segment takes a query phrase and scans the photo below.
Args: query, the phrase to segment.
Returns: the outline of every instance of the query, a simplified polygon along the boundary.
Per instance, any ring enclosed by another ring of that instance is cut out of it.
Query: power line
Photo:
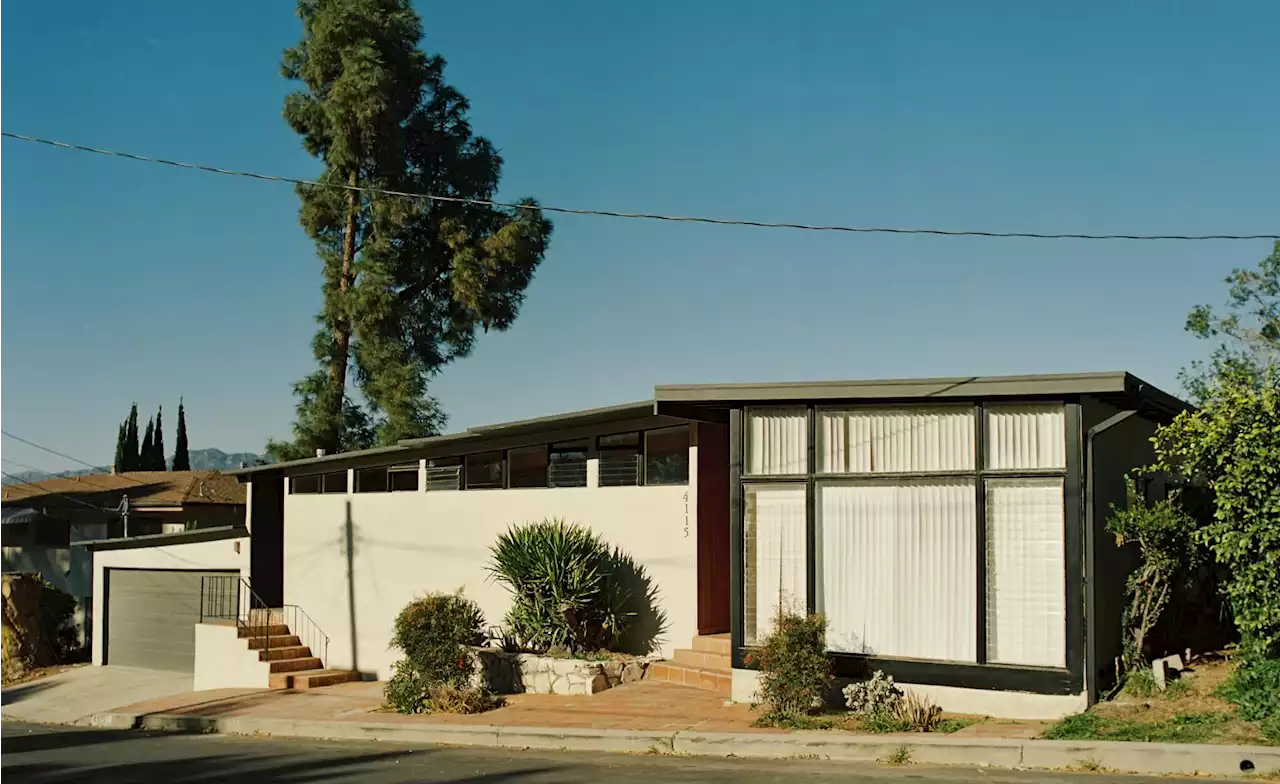
[[[6,431],[0,430],[0,435],[6,436],[35,448],[77,463],[96,470],[101,470],[102,466],[95,465],[66,454],[41,445],[18,436]]]
[[[2,457],[1,460],[39,474],[43,474],[46,478],[38,481],[46,481],[54,479],[72,479],[78,482],[110,492],[119,492],[122,488],[103,485],[92,481],[85,474],[74,474],[69,471],[54,473],[45,470],[7,457]],[[145,486],[128,477],[121,477],[141,486]]]
[[[17,476],[4,471],[0,469],[0,474],[19,483],[36,489],[53,496],[60,497],[77,504],[99,511],[112,511],[103,507],[60,493],[50,491],[35,484],[22,479]],[[21,504],[29,499],[22,499],[11,503],[17,504]]]
[[[891,234],[966,237],[1039,239],[1179,241],[1237,240],[1280,240],[1280,234],[1202,234],[1198,235],[1046,233],[1004,231],[950,230],[930,228],[868,227],[825,225],[641,213],[535,205],[346,185],[209,166],[81,145],[9,132],[0,132],[2,137],[70,150],[117,157],[125,159],[217,174],[299,185],[438,202],[577,215],[775,229],[864,234]]]

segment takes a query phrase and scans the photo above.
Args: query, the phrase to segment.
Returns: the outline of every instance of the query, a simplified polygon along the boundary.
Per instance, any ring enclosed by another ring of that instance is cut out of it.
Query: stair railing
[[[329,638],[303,609],[295,604],[272,608],[253,590],[249,582],[239,575],[204,575],[201,579],[200,621],[209,620],[234,621],[238,629],[245,629],[249,637],[264,640],[265,661],[271,662],[270,651],[282,645],[281,635],[271,636],[272,626],[288,626],[288,636],[297,636],[302,644],[309,648],[312,655],[320,659],[322,668],[327,666]]]

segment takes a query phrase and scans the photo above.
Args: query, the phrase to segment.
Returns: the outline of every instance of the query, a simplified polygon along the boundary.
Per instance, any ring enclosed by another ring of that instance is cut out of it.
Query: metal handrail
[[[248,581],[239,575],[201,575],[200,620],[233,620],[238,628],[254,631],[253,637],[265,640],[266,661],[270,662],[270,652],[273,648],[272,625],[286,625],[291,636],[297,636],[321,662],[322,667],[327,665],[329,637],[302,608],[296,605],[284,605],[273,609],[254,591]],[[265,621],[255,622],[255,610],[260,618],[265,614]],[[317,649],[322,647],[322,652],[317,655]],[[277,647],[280,635],[276,635]]]

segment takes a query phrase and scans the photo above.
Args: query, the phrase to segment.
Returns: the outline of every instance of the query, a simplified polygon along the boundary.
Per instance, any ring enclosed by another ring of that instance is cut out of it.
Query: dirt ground
[[[32,682],[53,675],[72,669],[87,666],[87,663],[76,663],[74,664],[65,664],[27,670],[21,675],[11,680],[5,681],[3,685],[6,688]]]

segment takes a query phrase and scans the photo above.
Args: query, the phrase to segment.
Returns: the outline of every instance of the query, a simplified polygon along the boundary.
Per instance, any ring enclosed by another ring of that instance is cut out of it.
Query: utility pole
[[[123,537],[128,538],[128,524],[130,509],[129,499],[126,493],[122,498],[116,510],[121,515],[123,522]]]

